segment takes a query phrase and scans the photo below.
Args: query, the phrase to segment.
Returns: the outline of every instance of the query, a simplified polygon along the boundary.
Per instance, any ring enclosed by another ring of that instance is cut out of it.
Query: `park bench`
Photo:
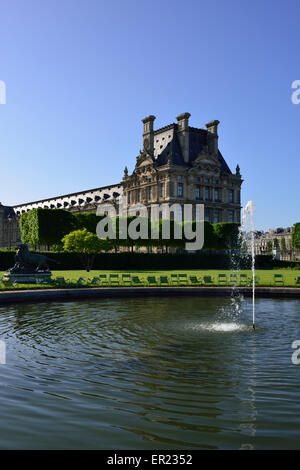
[[[218,284],[221,285],[227,285],[227,275],[225,274],[219,274],[218,277]]]
[[[171,274],[171,285],[175,285],[174,284],[178,285],[178,275],[176,274]]]
[[[76,288],[77,287],[82,287],[86,285],[87,281],[85,278],[79,277],[81,278],[78,278],[74,283]]]
[[[109,283],[108,281],[107,276],[106,274],[100,274],[99,277],[100,285],[102,286],[106,285],[107,287]]]
[[[93,278],[88,280],[88,283],[92,285],[96,285],[100,284],[100,277],[93,277]]]
[[[169,281],[168,276],[160,276],[159,281],[160,285],[163,286],[169,286]]]
[[[138,276],[132,276],[132,284],[136,286],[142,286],[143,284],[143,283]]]
[[[155,276],[148,276],[147,279],[148,285],[151,286],[155,285],[156,287],[158,284]]]
[[[62,287],[66,287],[68,284],[65,279],[64,277],[56,277],[54,280],[54,282],[57,286]]]
[[[203,276],[203,281],[205,285],[213,285],[213,281],[211,276]]]
[[[193,275],[195,276],[190,276],[190,283],[193,285],[199,285],[202,283],[198,280],[197,276]]]
[[[181,285],[187,285],[188,283],[187,274],[179,274],[178,277],[178,284]]]
[[[122,285],[126,286],[130,286],[132,285],[132,281],[131,276],[130,274],[122,274]]]
[[[239,282],[240,286],[247,286],[249,283],[250,282],[248,278],[247,274],[240,274],[240,280]]]
[[[119,283],[119,275],[117,274],[111,274],[109,277],[109,282],[110,286],[117,286],[121,285]]]
[[[229,284],[235,286],[239,285],[238,284],[238,278],[237,274],[233,274],[231,273],[230,275]]]
[[[282,274],[274,274],[273,279],[275,286],[284,286],[284,278]]]

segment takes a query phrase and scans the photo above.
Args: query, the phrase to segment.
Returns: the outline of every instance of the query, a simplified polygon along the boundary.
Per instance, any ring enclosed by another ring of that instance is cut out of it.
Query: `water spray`
[[[242,227],[245,228],[247,219],[249,221],[251,237],[251,248],[252,268],[252,322],[253,330],[255,330],[255,234],[253,218],[253,214],[255,207],[253,201],[249,201],[243,210],[242,219]]]
[[[251,231],[251,247],[252,267],[252,322],[253,328],[255,331],[255,246],[254,229],[252,216],[250,220],[251,226],[252,224]],[[254,214],[251,211],[251,216]]]

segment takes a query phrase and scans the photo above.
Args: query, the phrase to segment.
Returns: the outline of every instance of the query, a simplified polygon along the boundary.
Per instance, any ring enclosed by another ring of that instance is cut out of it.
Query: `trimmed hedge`
[[[102,253],[96,256],[92,269],[115,270],[179,269],[230,269],[230,258],[226,253],[210,252],[205,252],[193,254],[156,254],[122,252],[123,253]],[[79,258],[76,254],[64,252],[43,252],[42,254],[59,262],[61,264],[49,263],[52,270],[79,270],[83,268]],[[290,261],[273,261],[272,256],[260,255],[256,257],[256,268],[261,269],[284,268],[291,267],[300,269],[300,262]],[[0,251],[0,272],[10,268],[14,265],[14,251]],[[241,269],[248,269],[252,266],[249,259],[241,265]]]
[[[0,251],[0,271],[4,271],[14,266],[15,262],[14,257],[16,253],[15,251],[3,250],[4,251]]]
[[[77,228],[77,221],[73,214],[63,209],[57,209],[35,208],[21,215],[20,222],[20,226],[22,242],[32,245],[52,245],[60,242],[64,235],[69,233]]]
[[[64,209],[36,208],[22,214],[20,220],[20,228],[23,242],[33,246],[44,245],[49,247],[55,245],[60,244],[63,237],[73,231],[86,228],[90,232],[95,234],[97,225],[104,216],[99,216],[93,212],[84,213],[80,212],[74,214]],[[222,222],[223,223],[212,224],[208,221],[204,221],[204,249],[225,249],[236,246],[239,228],[239,224]],[[151,237],[146,240],[131,240],[120,237],[119,224],[121,219],[119,216],[114,219],[116,223],[116,243],[112,243],[113,246],[163,246],[183,248],[185,244],[188,240],[183,239],[179,240],[174,237],[174,226],[178,224],[173,220],[169,220],[171,228],[170,233],[171,237],[167,240],[162,239],[162,220],[160,219],[158,225],[159,236],[158,240],[152,240]],[[150,236],[151,228],[152,224],[150,220],[146,218],[146,225],[148,228],[148,235]],[[179,223],[183,226],[191,224],[195,231],[195,221]],[[137,216],[127,216],[127,225],[134,220]]]
[[[273,260],[273,267],[286,268],[294,268],[299,269],[300,267],[300,261],[298,260]]]
[[[120,253],[103,253],[96,255],[92,269],[109,270],[107,269],[118,270],[169,269],[225,269],[229,267],[229,260],[228,255],[212,253],[188,254],[173,254],[137,253],[124,252]],[[52,270],[77,270],[84,269],[79,258],[75,253],[61,252],[41,252],[46,256],[59,262],[61,264],[49,263]],[[15,252],[3,252],[0,252],[0,271],[4,271],[14,265],[14,256]]]

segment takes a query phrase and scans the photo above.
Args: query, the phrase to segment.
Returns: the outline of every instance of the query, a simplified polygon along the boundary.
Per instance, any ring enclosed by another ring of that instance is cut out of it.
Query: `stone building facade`
[[[52,209],[57,208],[68,210],[72,212],[96,212],[98,204],[108,201],[116,203],[123,193],[122,183],[91,189],[84,191],[27,203],[18,205],[12,207],[4,206],[0,203],[0,248],[8,248],[17,246],[21,241],[21,236],[19,226],[19,221],[22,214],[34,208],[48,208]]]
[[[143,124],[143,147],[136,159],[134,171],[130,175],[126,166],[124,176],[121,182],[117,184],[18,205],[11,207],[0,205],[0,247],[11,247],[17,245],[20,240],[19,221],[21,214],[31,209],[39,207],[50,208],[61,208],[72,211],[82,211],[87,212],[96,211],[98,205],[107,202],[113,202],[116,206],[123,195],[129,211],[132,204],[143,203],[150,212],[151,204],[176,203],[181,205],[189,203],[195,208],[197,204],[205,204],[205,219],[213,223],[222,222],[240,222],[241,198],[241,187],[242,181],[239,166],[236,167],[236,173],[232,173],[221,153],[218,142],[218,129],[219,121],[215,120],[206,124],[206,129],[191,127],[189,123],[190,113],[184,113],[176,117],[177,122],[154,131],[154,124],[155,116],[149,116],[142,120]]]
[[[300,260],[300,250],[297,250],[292,247],[292,235],[293,227],[282,228],[271,229],[266,232],[262,231],[256,232],[255,243],[255,252],[257,255],[266,254],[268,253],[268,245],[272,244],[272,248],[275,249],[275,240],[277,240],[278,246],[277,251],[280,256],[280,259],[285,260]]]
[[[213,223],[222,222],[240,222],[240,194],[242,181],[238,165],[235,174],[231,172],[219,149],[218,140],[218,129],[219,121],[212,121],[206,124],[206,129],[189,127],[189,112],[177,116],[177,123],[155,130],[153,124],[156,116],[149,116],[143,120],[144,127],[143,138],[143,148],[136,160],[136,164],[133,172],[130,176],[126,167],[123,179],[123,190],[126,197],[128,209],[133,204],[142,203],[150,210],[152,204],[175,203],[182,204],[205,204],[205,219]]]
[[[4,207],[0,201],[0,248],[10,248],[14,247],[21,241],[21,237],[19,227],[19,217],[17,217],[13,207],[5,206]]]

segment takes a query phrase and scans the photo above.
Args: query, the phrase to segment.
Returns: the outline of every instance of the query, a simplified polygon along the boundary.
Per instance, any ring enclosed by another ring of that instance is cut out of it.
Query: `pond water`
[[[171,297],[167,298],[122,299],[6,306],[0,308],[0,339],[6,343],[6,364],[0,365],[0,449],[7,449],[234,449],[300,449],[300,366],[292,363],[292,342],[300,339],[300,304],[299,300],[257,299],[257,328],[254,332],[251,327],[252,306],[248,299],[232,304],[230,299]]]

